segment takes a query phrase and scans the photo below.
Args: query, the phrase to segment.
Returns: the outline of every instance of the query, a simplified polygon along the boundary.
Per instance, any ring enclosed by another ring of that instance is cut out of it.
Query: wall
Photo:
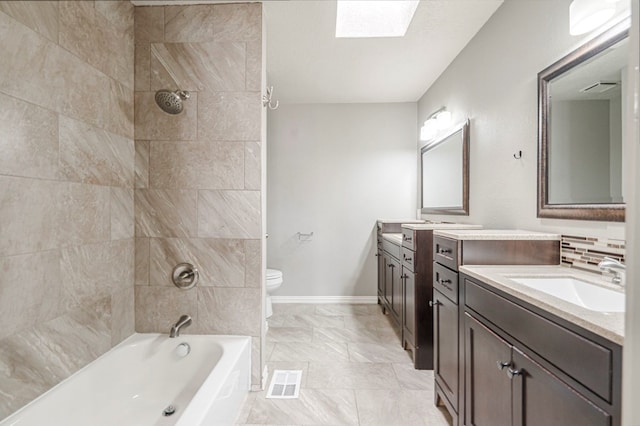
[[[194,322],[184,333],[235,334],[253,336],[253,383],[259,385],[261,368],[262,286],[263,268],[261,242],[263,234],[262,217],[261,138],[262,20],[260,3],[186,6],[135,7],[135,126],[136,148],[135,213],[136,259],[135,289],[136,331],[166,333],[181,314],[189,314]],[[192,97],[184,103],[184,111],[178,115],[170,115],[159,109],[154,100],[155,90],[188,90]],[[173,285],[170,278],[173,267],[182,262],[192,262],[200,271],[200,282],[196,288],[181,291]]]
[[[531,0],[505,2],[418,102],[418,122],[422,123],[431,113],[444,105],[453,113],[453,122],[471,119],[470,157],[470,217],[454,217],[460,221],[481,224],[488,228],[516,228],[624,239],[624,224],[604,222],[542,219],[536,218],[537,183],[537,73],[581,45],[593,34],[577,37],[569,35],[569,0],[545,1]],[[523,153],[521,161],[514,159],[513,154],[521,149]],[[435,219],[451,219],[451,216],[424,216]]]
[[[284,282],[276,296],[376,296],[375,223],[377,219],[415,218],[416,166],[415,142],[417,138],[416,103],[395,104],[335,104],[281,105],[277,110],[269,111],[267,156],[268,170],[268,266],[283,270]],[[299,240],[297,232],[314,233],[312,238]]]
[[[133,213],[134,150],[133,133],[133,6],[128,2],[61,1],[17,2],[0,1],[0,152],[0,332],[0,419],[44,392],[118,343],[134,331],[133,279],[134,234]]]

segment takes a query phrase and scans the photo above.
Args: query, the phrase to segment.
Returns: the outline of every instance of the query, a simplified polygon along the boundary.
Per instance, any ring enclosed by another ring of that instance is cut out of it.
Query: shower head
[[[178,90],[173,92],[165,90],[161,90],[156,92],[155,99],[158,106],[164,111],[170,114],[178,114],[182,112],[183,108],[183,101],[189,99],[190,95],[189,92],[185,91]]]

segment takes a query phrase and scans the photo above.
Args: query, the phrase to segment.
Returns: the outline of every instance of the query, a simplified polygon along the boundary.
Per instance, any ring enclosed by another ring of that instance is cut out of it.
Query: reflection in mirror
[[[468,161],[469,139],[469,120],[464,123],[446,136],[426,146],[421,149],[421,200],[422,213],[469,215],[468,202]]]
[[[627,35],[628,23],[618,25],[539,73],[539,136],[538,217],[568,218],[575,219],[624,221],[622,174],[622,161],[623,117],[625,113],[627,80],[626,73],[629,44]]]

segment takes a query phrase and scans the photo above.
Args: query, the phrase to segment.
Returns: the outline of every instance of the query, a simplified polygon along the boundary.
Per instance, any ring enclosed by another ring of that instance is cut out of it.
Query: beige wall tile
[[[14,1],[0,1],[0,10],[28,27],[54,42],[58,42],[58,1],[29,1],[18,0]]]
[[[151,43],[151,90],[170,89],[178,88],[182,90],[197,91],[207,90],[216,91],[240,91],[245,89],[245,43],[221,42],[210,42],[206,43]]]
[[[169,6],[165,7],[165,40],[169,42],[204,42],[213,41],[215,32],[214,29],[214,18],[215,8],[211,5],[194,5],[190,6]]]
[[[59,134],[60,138],[60,178],[71,181],[101,185],[109,185],[129,188],[133,186],[134,173],[133,169],[135,150],[133,140],[96,128],[83,122],[60,116]]]
[[[244,185],[244,154],[242,144],[223,142],[151,142],[150,147],[149,183],[151,188],[212,189],[242,189]]]
[[[245,142],[244,160],[244,188],[252,190],[260,190],[261,188],[262,173],[261,160],[261,146],[260,142]]]
[[[135,285],[149,285],[150,263],[150,238],[135,238],[135,279],[134,281]]]
[[[260,125],[262,105],[259,92],[200,92],[198,98],[198,139],[203,140],[248,141],[255,141],[260,140]]]
[[[251,382],[254,384],[260,384],[262,381],[262,362],[261,345],[261,341],[260,337],[252,336],[251,339],[251,378]]]
[[[78,370],[105,352],[110,348],[110,330],[111,316],[109,298],[105,298],[94,304],[80,307],[52,320],[0,341],[0,385],[0,394],[4,395],[0,400],[0,419],[5,417]]]
[[[197,288],[198,296],[198,332],[206,334],[232,334],[260,336],[261,316],[256,314],[256,307],[260,306],[260,289],[248,288],[224,288],[201,287]]]
[[[149,185],[149,165],[150,145],[149,141],[135,141],[135,188],[147,188]]]
[[[245,287],[261,288],[262,284],[262,244],[261,240],[244,240],[246,261],[245,266]]]
[[[135,294],[134,287],[130,286],[113,292],[111,296],[111,310],[112,314],[111,333],[111,345],[114,346],[118,344],[135,332]]]
[[[155,140],[195,140],[197,131],[197,107],[198,93],[191,93],[191,98],[184,102],[184,109],[180,114],[174,115],[169,114],[161,110],[155,103],[155,92],[135,92],[135,131],[136,139]]]
[[[202,190],[198,193],[198,236],[202,238],[260,238],[261,232],[261,208],[259,191],[234,191]]]
[[[128,0],[113,0],[109,1],[95,1],[95,8],[97,13],[99,13],[109,21],[109,24],[122,31],[133,31],[134,19],[134,5]],[[132,34],[130,38],[134,38]]]
[[[133,238],[135,233],[134,208],[134,194],[133,189],[121,188],[117,188],[111,187],[110,213],[111,217],[111,239],[114,240]]]
[[[136,43],[162,42],[164,37],[164,7],[135,7],[134,15],[135,17],[135,25],[134,38]]]
[[[134,82],[135,91],[150,91],[151,89],[150,83],[151,49],[151,43],[142,43],[136,42],[135,47],[135,54],[134,77],[135,81]]]
[[[10,255],[58,248],[58,213],[57,202],[60,191],[57,183],[49,181],[6,177],[0,176],[0,218],[2,218],[2,231],[0,235],[0,255]]]
[[[109,76],[128,86],[133,88],[133,56],[134,52],[133,33],[133,17],[122,19],[119,26],[114,26],[110,18],[97,11],[94,2],[82,1],[61,1],[59,7],[59,44]],[[114,12],[102,5],[99,10],[107,12]],[[133,15],[133,9],[129,7],[129,12]],[[130,23],[127,27],[123,27],[125,23]]]
[[[64,313],[64,296],[60,272],[58,251],[52,250],[43,252],[0,258],[0,307],[0,340],[12,335],[17,332],[30,328],[39,323],[47,321]]]
[[[135,233],[137,237],[195,237],[197,228],[197,192],[188,190],[171,190],[137,189],[135,193],[136,229]]]
[[[110,232],[111,225],[110,216],[110,202],[111,196],[109,187],[71,183],[62,183],[60,189],[58,226],[60,236],[59,240],[60,246],[68,246],[109,241],[111,237]]]
[[[197,267],[200,277],[197,286],[234,287],[245,287],[245,251],[243,241],[228,239],[221,240],[209,239],[182,239],[152,238],[150,244],[150,285],[157,286],[174,286],[171,277],[173,268],[179,263],[187,262],[193,264]]]
[[[58,173],[58,115],[48,110],[0,93],[0,153],[0,174],[19,176],[57,179]]]
[[[103,105],[100,109],[101,115],[100,121],[104,122],[103,128],[107,130],[124,136],[130,139],[134,139],[134,113],[133,109],[134,101],[134,95],[133,88],[111,79],[109,79],[108,96],[106,99],[107,107]],[[103,94],[98,94],[103,97],[101,102],[105,102]]]
[[[250,41],[246,43],[246,56],[247,60],[246,71],[246,83],[245,90],[250,91],[262,91],[262,40],[256,40],[254,41]],[[276,95],[273,99],[277,99]]]
[[[219,41],[225,40],[240,41],[247,41],[260,40],[262,33],[262,26],[261,5],[257,3],[248,3],[244,4],[230,4],[214,5],[213,23],[215,39]]]
[[[70,307],[77,306],[86,306],[106,297],[110,297],[114,293],[132,287],[134,272],[134,243],[132,239],[71,247],[61,250],[60,271],[66,296]]]
[[[197,289],[183,290],[173,287],[137,286],[135,290],[136,331],[144,333],[147,332],[155,332],[168,334],[172,325],[178,320],[181,315],[191,315],[193,323],[189,328],[183,329],[182,333],[189,334],[195,334],[198,322],[197,297]]]

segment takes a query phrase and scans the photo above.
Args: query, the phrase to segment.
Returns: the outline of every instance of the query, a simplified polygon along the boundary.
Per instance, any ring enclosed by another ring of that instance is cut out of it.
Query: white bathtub
[[[238,336],[186,335],[174,338],[158,334],[134,334],[123,342],[0,423],[3,426],[145,426],[149,425],[206,426],[233,424],[250,388],[250,337]],[[191,350],[189,354],[181,357],[177,348],[183,342],[189,343]],[[163,416],[163,410],[171,404],[176,410],[172,416]]]

